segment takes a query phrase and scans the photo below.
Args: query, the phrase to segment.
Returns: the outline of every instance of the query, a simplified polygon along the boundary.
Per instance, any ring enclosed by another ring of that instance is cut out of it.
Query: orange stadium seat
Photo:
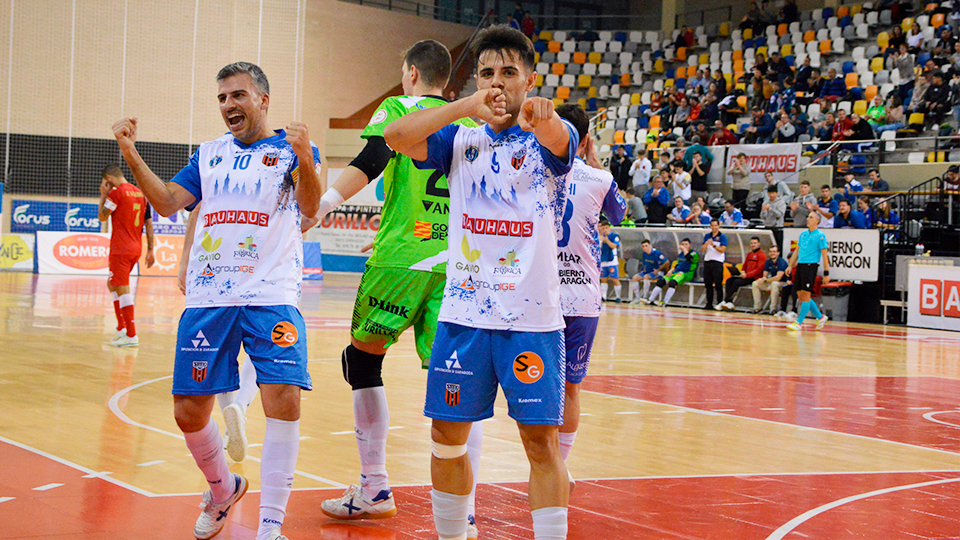
[[[681,47],[677,49],[676,54],[676,59],[680,61],[686,61],[687,59],[687,48],[685,47]]]
[[[571,89],[568,87],[562,86],[557,88],[556,93],[556,98],[561,99],[565,101],[570,98]]]
[[[743,50],[739,49],[732,52],[732,60],[735,62],[739,60],[739,61],[743,61]]]
[[[879,87],[876,85],[870,85],[865,88],[864,93],[865,99],[869,104],[873,99],[879,92]]]
[[[624,144],[625,136],[625,131],[621,130],[617,130],[614,134],[614,143],[617,144]]]
[[[859,82],[859,75],[855,72],[849,73],[845,76],[845,82],[848,89],[850,89],[858,86]]]
[[[788,33],[789,33],[789,25],[785,23],[782,23],[778,25],[777,30],[777,34],[778,36],[782,36]]]
[[[565,64],[559,63],[554,63],[551,67],[551,73],[555,75],[562,76],[565,72]]]
[[[584,52],[575,52],[573,55],[573,62],[577,64],[585,64],[587,61],[587,54]]]
[[[650,120],[649,124],[650,128],[655,128],[659,129],[660,127],[661,119],[660,115],[653,115],[650,119]]]
[[[821,55],[829,55],[832,50],[832,43],[830,39],[820,41],[819,48]]]
[[[929,3],[925,5],[924,10],[925,11],[932,11],[939,7],[938,3]]]
[[[816,32],[813,30],[809,30],[804,33],[803,37],[804,43],[808,43],[816,40]]]
[[[681,66],[676,69],[676,73],[675,75],[677,79],[683,79],[687,78],[687,70],[686,66]]]
[[[550,41],[548,44],[548,48],[549,52],[558,53],[561,51],[561,46],[560,42],[554,41]]]
[[[631,74],[627,73],[623,73],[622,75],[621,73],[620,84],[622,86],[630,86],[631,84]]]
[[[932,16],[930,20],[930,25],[935,28],[939,28],[941,26],[945,24],[945,15],[942,13],[937,13]]]
[[[848,6],[841,6],[837,8],[835,16],[839,19],[840,19],[850,14],[850,10]]]

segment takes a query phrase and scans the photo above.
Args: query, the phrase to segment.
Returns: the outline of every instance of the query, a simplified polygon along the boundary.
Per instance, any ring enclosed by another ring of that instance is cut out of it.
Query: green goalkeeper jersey
[[[397,153],[389,161],[384,170],[384,201],[379,228],[373,246],[373,252],[367,264],[373,266],[402,268],[445,273],[449,209],[449,193],[446,177],[439,171],[418,169],[408,156]],[[410,112],[443,105],[446,101],[433,97],[398,96],[388,98],[381,103],[362,134],[363,138],[382,136],[386,125]],[[460,119],[456,123],[471,127],[478,125],[470,119]]]

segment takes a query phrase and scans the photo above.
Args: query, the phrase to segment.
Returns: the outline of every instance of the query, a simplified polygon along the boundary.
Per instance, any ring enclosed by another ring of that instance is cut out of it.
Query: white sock
[[[639,282],[631,281],[629,287],[629,295],[630,299],[634,299],[639,297],[639,286],[640,286]]]
[[[267,417],[261,461],[261,481],[260,518],[257,536],[257,540],[265,540],[272,529],[282,527],[288,501],[290,496],[299,449],[299,421],[285,421]]]
[[[621,295],[621,293],[620,289],[621,289],[619,281],[615,280],[614,278],[610,285],[615,295],[615,298],[620,299]]]
[[[561,456],[564,461],[566,461],[571,451],[578,432],[566,433],[561,431],[559,434],[559,441]]]
[[[665,296],[664,303],[665,304],[669,303],[670,300],[674,294],[677,288],[671,287],[669,288],[668,288]]]
[[[224,392],[216,395],[218,405],[221,411],[228,406],[236,402],[235,401],[236,391],[229,392]]]
[[[386,444],[389,425],[389,411],[384,387],[365,388],[353,391],[353,405],[355,421],[355,432],[361,463],[361,493],[364,498],[373,501],[382,490],[390,489],[386,467]]]
[[[246,361],[240,368],[240,387],[236,394],[235,402],[242,408],[244,415],[255,397],[259,389],[257,383],[257,375],[255,367],[252,360],[248,357]]]
[[[652,282],[653,281],[647,280],[643,280],[643,296],[646,297]]]
[[[655,301],[659,299],[659,296],[661,292],[661,288],[658,286],[659,287],[655,287],[651,294],[648,298],[649,301]]]
[[[213,501],[217,503],[225,501],[234,493],[235,487],[232,473],[230,473],[223,449],[223,445],[218,426],[215,421],[211,418],[206,426],[198,432],[184,433],[185,442],[200,469],[204,475],[210,487],[213,497]]]
[[[431,496],[435,526],[440,540],[466,540],[467,528],[467,510],[469,495],[455,495],[431,489]]]
[[[473,483],[471,492],[469,496],[468,511],[468,515],[476,515],[475,506],[476,488],[478,483],[483,433],[482,422],[478,421],[473,423],[467,441],[467,451],[472,471]]]
[[[117,292],[113,291],[110,292],[112,301],[119,301],[120,296],[119,295]]]
[[[118,300],[120,304],[121,308],[129,306],[134,305],[134,297],[130,292],[119,296]]]
[[[564,507],[546,507],[532,511],[534,535],[534,540],[566,540],[568,530],[567,519],[568,509]]]

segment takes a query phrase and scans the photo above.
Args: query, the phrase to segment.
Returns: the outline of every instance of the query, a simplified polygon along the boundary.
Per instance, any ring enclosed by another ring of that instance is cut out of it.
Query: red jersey
[[[751,252],[746,256],[743,266],[743,277],[746,279],[751,279],[755,280],[762,277],[763,271],[767,258],[762,249],[758,249],[757,251]]]
[[[105,208],[112,210],[112,230],[110,248],[111,255],[135,255],[139,256],[142,250],[142,235],[148,204],[142,192],[135,186],[129,183],[124,183],[111,190],[104,204]]]

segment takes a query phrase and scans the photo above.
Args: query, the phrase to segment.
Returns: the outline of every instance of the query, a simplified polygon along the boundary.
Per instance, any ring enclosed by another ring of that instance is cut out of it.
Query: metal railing
[[[484,17],[470,10],[460,10],[436,5],[432,0],[428,3],[414,0],[339,0],[343,2],[401,12],[427,18],[472,26],[477,25]]]

